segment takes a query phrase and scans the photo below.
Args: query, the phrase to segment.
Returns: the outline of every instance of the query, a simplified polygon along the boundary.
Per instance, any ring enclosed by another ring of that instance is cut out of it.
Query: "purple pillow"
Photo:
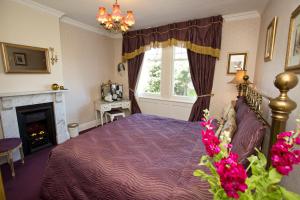
[[[235,109],[235,111],[237,111],[241,104],[244,103],[245,103],[245,97],[241,97],[243,96],[239,97],[238,98],[236,102]]]
[[[251,110],[249,106],[244,102],[242,102],[238,107],[237,111],[236,112],[236,117],[237,125],[239,125],[242,120],[243,122],[243,119]]]
[[[233,145],[232,150],[232,152],[238,153],[239,157],[239,161],[243,163],[243,164],[247,163],[247,157],[248,157],[254,153],[255,153],[255,148],[259,148],[261,145],[265,134],[266,128],[264,124],[258,120],[257,116],[256,115],[253,111],[250,111],[250,112],[246,114],[241,122],[238,126],[237,132],[236,132],[234,136],[231,144]]]

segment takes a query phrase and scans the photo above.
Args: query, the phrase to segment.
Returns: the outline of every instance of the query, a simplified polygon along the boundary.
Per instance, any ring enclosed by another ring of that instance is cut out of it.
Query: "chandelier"
[[[102,7],[99,7],[98,13],[97,16],[97,20],[105,29],[116,33],[120,32],[124,32],[128,31],[130,27],[132,27],[135,23],[135,21],[134,16],[132,11],[127,11],[127,15],[126,16],[122,16],[120,6],[117,1],[113,5],[112,15],[106,12],[106,8]]]

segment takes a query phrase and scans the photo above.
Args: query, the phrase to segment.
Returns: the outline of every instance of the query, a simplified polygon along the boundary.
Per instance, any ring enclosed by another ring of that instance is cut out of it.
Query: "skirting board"
[[[92,121],[80,124],[79,125],[79,132],[92,128],[99,125],[100,124],[96,121],[98,120],[94,120]]]

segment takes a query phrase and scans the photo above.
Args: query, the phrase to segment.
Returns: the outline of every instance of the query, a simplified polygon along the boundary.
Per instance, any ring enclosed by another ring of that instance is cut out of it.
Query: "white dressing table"
[[[127,108],[130,112],[131,106],[131,101],[129,100],[122,100],[118,101],[108,102],[101,100],[99,100],[95,101],[95,112],[97,123],[98,125],[100,120],[100,123],[103,127],[103,118],[104,112],[110,111],[117,108],[126,110]],[[99,117],[98,113],[99,115],[100,113],[100,119]]]

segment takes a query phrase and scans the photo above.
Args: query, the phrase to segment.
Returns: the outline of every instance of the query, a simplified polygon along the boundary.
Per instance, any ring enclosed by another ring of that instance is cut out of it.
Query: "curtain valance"
[[[173,46],[183,47],[188,49],[196,53],[204,55],[209,55],[218,58],[220,54],[222,27],[223,20],[222,16],[214,16],[206,18],[193,20],[171,24],[153,28],[139,30],[133,31],[128,32],[123,35],[123,40],[122,55],[123,61],[128,61],[126,60],[132,59],[150,49],[155,48]]]

